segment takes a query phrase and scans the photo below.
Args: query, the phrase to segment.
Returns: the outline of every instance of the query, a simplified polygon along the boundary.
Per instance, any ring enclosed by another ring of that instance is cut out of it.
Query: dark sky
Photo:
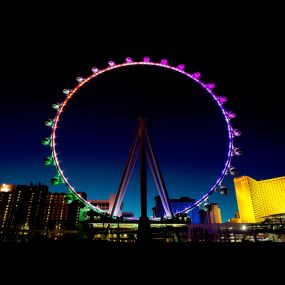
[[[227,33],[222,23],[211,31],[207,30],[189,34],[187,42],[183,31],[165,41],[165,32],[160,34],[162,38],[151,36],[157,40],[128,41],[121,44],[117,40],[101,41],[86,32],[79,37],[78,31],[66,26],[68,33],[58,31],[54,37],[55,26],[44,25],[40,33],[19,27],[8,35],[4,43],[5,50],[1,68],[1,146],[0,183],[21,184],[40,181],[49,185],[49,180],[55,173],[54,169],[43,166],[42,159],[49,154],[47,149],[40,144],[42,138],[49,135],[49,130],[43,122],[55,114],[51,106],[54,102],[60,102],[65,98],[61,90],[75,86],[75,76],[89,76],[92,66],[106,67],[109,60],[123,62],[128,55],[138,61],[147,55],[157,62],[166,57],[171,65],[184,63],[188,72],[201,71],[203,82],[212,81],[216,83],[215,93],[228,96],[227,109],[235,111],[238,116],[232,123],[244,133],[235,144],[245,150],[244,156],[232,161],[240,170],[240,175],[248,175],[256,179],[264,179],[284,175],[284,164],[285,155],[283,69],[284,58],[279,33],[278,17],[269,23],[260,16],[251,19],[246,12],[243,18],[246,24],[233,26]],[[147,122],[171,197],[187,196],[197,198],[207,191],[219,173],[226,157],[226,126],[218,109],[209,96],[189,80],[170,71],[162,71],[155,68],[134,69],[109,73],[80,91],[67,107],[59,131],[59,155],[67,175],[79,191],[87,191],[89,198],[106,198],[115,191],[135,131],[137,114],[142,111],[148,116]],[[229,186],[229,194],[226,198],[214,194],[209,201],[220,203],[224,221],[231,217],[237,209],[232,179],[228,177],[224,184]],[[125,210],[135,210],[138,214],[139,176],[136,168],[127,193]],[[149,203],[153,207],[153,197],[156,193],[151,180]],[[57,188],[50,186],[51,191],[65,191],[63,187]],[[69,39],[79,39],[73,42]]]

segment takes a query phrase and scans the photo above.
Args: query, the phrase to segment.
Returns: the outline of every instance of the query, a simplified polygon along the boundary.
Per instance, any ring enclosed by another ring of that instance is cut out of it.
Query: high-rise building
[[[201,224],[218,224],[222,223],[221,211],[218,204],[216,203],[209,203],[205,205],[205,208],[200,210],[200,216]]]
[[[285,213],[285,176],[281,177],[258,181],[254,179],[246,176],[234,178],[234,182],[236,195],[240,217],[242,223],[255,223],[263,221],[265,217],[276,214]]]
[[[58,237],[62,236],[66,233],[77,233],[79,223],[80,209],[85,206],[78,200],[74,200],[68,205],[65,198],[66,193],[49,193],[46,202],[46,209],[44,218],[46,227],[45,228],[50,238],[51,237]],[[87,194],[83,192],[79,193],[84,199],[87,199]]]
[[[22,232],[23,234],[27,234],[31,231],[36,229],[40,230],[44,229],[43,217],[44,213],[44,209],[46,197],[48,193],[48,187],[44,185],[31,183],[30,185],[17,185],[16,187],[14,205],[14,216],[12,222],[18,231]]]
[[[208,213],[208,222],[211,224],[217,224],[222,223],[221,211],[218,204],[214,203],[209,204],[211,205],[211,206]]]
[[[48,187],[39,183],[35,184],[31,183],[30,185],[24,185],[0,184],[0,236],[11,239],[23,236],[37,236],[56,237],[64,235],[67,231],[76,233],[78,229],[80,209],[82,208],[82,204],[80,201],[76,200],[69,204],[68,205],[65,199],[65,193],[48,193]],[[86,193],[81,193],[82,197],[86,199],[87,197]]]
[[[173,213],[175,213],[183,210],[188,207],[192,206],[196,201],[195,199],[192,199],[188,197],[182,197],[179,199],[170,199],[170,203]],[[165,213],[161,200],[160,196],[156,196],[155,199],[155,206],[153,209],[153,216],[156,218],[160,218],[164,217]],[[197,207],[188,213],[188,216],[193,224],[198,224],[200,223],[200,219],[199,208]]]
[[[45,219],[45,228],[49,236],[50,237],[55,236],[53,237],[62,236],[67,218],[68,212],[68,206],[65,200],[65,193],[49,193],[46,201],[45,214],[44,221]]]
[[[16,186],[12,184],[0,184],[0,236],[4,236],[9,235],[10,230],[13,230],[13,222],[15,207],[15,197],[17,201],[17,199],[15,196]]]
[[[25,185],[9,186],[8,188],[6,184],[2,184],[1,188],[0,197],[1,202],[0,209],[1,215],[0,219],[1,233],[5,235],[5,236],[9,235],[9,232],[17,233],[23,235],[27,235],[30,231],[37,230],[44,230],[44,225],[43,218],[44,212],[45,202],[48,191],[48,187],[44,185],[31,183],[30,185]],[[4,212],[2,216],[3,210]]]

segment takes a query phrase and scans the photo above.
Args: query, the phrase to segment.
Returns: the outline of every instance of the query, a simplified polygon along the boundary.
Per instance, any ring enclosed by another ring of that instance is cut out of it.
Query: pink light
[[[201,77],[201,73],[199,72],[195,72],[193,75],[194,78],[199,79]]]
[[[233,131],[233,135],[236,136],[236,137],[241,136],[241,131],[237,129],[234,129]]]
[[[92,70],[93,73],[96,73],[100,70],[96,67],[93,67]]]
[[[181,65],[178,65],[177,69],[183,71],[185,67],[185,65],[183,64],[179,64]]]
[[[126,60],[127,64],[128,63],[134,62],[133,61],[131,57],[127,57]]]
[[[162,59],[161,62],[162,65],[167,65],[168,62],[167,59]]]
[[[144,62],[150,62],[150,58],[148,57],[144,57]]]
[[[226,102],[227,101],[227,97],[223,96],[219,96],[221,97],[217,97],[219,102],[222,104]]]
[[[114,61],[110,61],[109,60],[108,65],[111,67],[115,66],[115,62]]]

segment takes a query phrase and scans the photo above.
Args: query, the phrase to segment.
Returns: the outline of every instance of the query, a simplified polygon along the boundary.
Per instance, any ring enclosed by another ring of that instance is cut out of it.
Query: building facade
[[[170,199],[170,203],[172,210],[174,214],[177,212],[181,211],[188,207],[192,206],[196,201],[195,199],[192,199],[188,197],[182,197],[179,199]],[[163,218],[165,214],[165,213],[161,200],[160,196],[156,196],[155,199],[155,206],[153,209],[153,217],[156,218]],[[200,222],[200,217],[199,208],[197,207],[191,211],[187,214],[190,219],[192,224],[199,224]]]
[[[285,213],[285,176],[282,177],[258,181],[250,177],[246,176],[234,178],[234,182],[236,195],[237,200],[240,219],[242,223],[255,223],[263,221],[265,217],[277,214]]]
[[[206,205],[204,209],[200,209],[199,214],[200,212],[200,223],[203,224],[218,224],[222,223],[222,220],[221,211],[218,204],[216,203],[210,203]]]
[[[113,206],[115,202],[116,196],[116,194],[111,194],[108,200],[90,200],[89,202],[93,205],[97,207],[102,211],[109,214],[111,213]],[[122,202],[121,208],[118,214],[118,216],[122,216],[122,208],[123,204]]]
[[[211,208],[209,212],[208,213],[208,220],[210,224],[218,224],[222,223],[221,211],[218,204],[214,203],[211,203]]]
[[[46,202],[45,213],[44,217],[45,223],[45,230],[49,238],[62,236],[65,228],[65,224],[67,220],[68,212],[68,206],[65,201],[65,194],[63,193],[49,193]]]
[[[128,219],[134,219],[134,212],[122,212],[122,217]]]
[[[16,185],[10,184],[1,184],[0,187],[0,236],[7,235],[8,237],[12,229],[13,231],[13,225],[15,209],[15,202],[16,202],[18,198],[16,194]]]
[[[39,230],[44,230],[44,219],[43,219],[45,208],[45,202],[48,192],[48,187],[40,184],[40,183],[35,185],[31,183],[30,185],[18,185],[10,188],[12,191],[3,191],[3,186],[1,187],[0,202],[0,218],[1,234],[7,236],[17,233],[17,235],[27,235],[30,231]]]
[[[48,186],[40,184],[41,183],[35,184],[31,183],[30,185],[22,185],[0,184],[0,236],[5,239],[16,239],[24,237],[31,237],[35,238],[39,237],[46,238],[61,237],[68,231],[72,231],[76,233],[78,229],[79,216],[82,205],[80,201],[76,200],[69,204],[68,205],[65,199],[65,193],[50,193],[48,190]]]

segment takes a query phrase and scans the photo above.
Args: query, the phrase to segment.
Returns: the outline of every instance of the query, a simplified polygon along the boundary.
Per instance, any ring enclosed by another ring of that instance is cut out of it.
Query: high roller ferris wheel
[[[42,144],[51,148],[51,154],[43,160],[46,166],[52,165],[56,167],[57,175],[50,180],[53,185],[58,185],[62,183],[66,185],[68,190],[66,197],[68,203],[77,200],[81,201],[86,206],[99,214],[107,214],[86,200],[74,188],[64,174],[59,159],[56,146],[58,123],[69,100],[77,93],[79,89],[98,77],[103,75],[108,72],[124,68],[143,66],[157,67],[174,71],[183,75],[191,79],[203,88],[214,100],[222,112],[225,121],[227,126],[228,143],[227,158],[219,176],[208,192],[204,193],[193,205],[173,214],[167,197],[162,188],[160,193],[161,199],[166,201],[163,205],[167,218],[171,218],[175,215],[186,214],[197,206],[205,205],[207,200],[211,194],[217,191],[223,195],[227,194],[227,187],[222,185],[224,179],[226,175],[232,175],[234,176],[238,174],[238,170],[231,165],[233,156],[239,156],[243,154],[243,150],[234,146],[234,138],[241,135],[240,130],[233,128],[231,121],[237,116],[234,112],[226,110],[225,105],[227,98],[223,96],[216,95],[213,90],[215,86],[214,82],[205,83],[201,81],[201,72],[195,72],[191,74],[185,71],[185,66],[182,64],[175,66],[170,65],[166,59],[163,59],[159,62],[154,62],[148,57],[144,57],[142,61],[135,61],[131,58],[127,57],[124,63],[117,64],[113,61],[109,61],[107,67],[100,70],[96,67],[92,67],[92,73],[88,78],[78,77],[76,79],[78,84],[72,89],[64,89],[63,92],[66,96],[62,103],[56,103],[52,105],[56,112],[55,118],[45,121],[45,125],[52,128],[51,135],[42,140]],[[109,214],[110,217],[116,218],[118,214],[118,209],[123,198],[122,192],[118,191],[116,199],[120,202]]]

